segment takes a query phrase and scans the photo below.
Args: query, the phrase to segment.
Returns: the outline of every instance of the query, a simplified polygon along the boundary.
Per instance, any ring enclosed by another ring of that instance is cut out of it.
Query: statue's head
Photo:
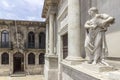
[[[91,16],[95,16],[95,14],[98,14],[98,9],[95,7],[93,7],[88,10],[88,14]]]

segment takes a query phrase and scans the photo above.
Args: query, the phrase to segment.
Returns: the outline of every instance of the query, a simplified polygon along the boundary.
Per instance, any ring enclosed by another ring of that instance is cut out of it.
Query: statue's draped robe
[[[85,26],[86,30],[86,35],[85,44],[85,48],[87,56],[90,56],[88,57],[92,60],[96,60],[99,56],[99,60],[103,59],[108,55],[108,51],[106,43],[105,34],[105,33],[107,29],[108,28],[104,25],[105,26],[101,25],[104,23],[101,23],[105,20],[103,19],[109,17],[109,16],[105,14],[106,15],[102,15],[100,14],[96,16],[89,21],[86,22],[89,22],[91,24],[91,28],[90,26],[89,28]]]

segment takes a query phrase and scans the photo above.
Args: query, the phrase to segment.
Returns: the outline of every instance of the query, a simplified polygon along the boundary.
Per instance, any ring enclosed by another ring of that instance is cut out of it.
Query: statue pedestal
[[[108,66],[100,64],[94,64],[82,63],[81,66],[87,69],[97,72],[103,72],[112,71],[117,70],[111,66]]]
[[[109,75],[109,79],[112,80],[120,80],[120,70],[118,71],[110,72]]]

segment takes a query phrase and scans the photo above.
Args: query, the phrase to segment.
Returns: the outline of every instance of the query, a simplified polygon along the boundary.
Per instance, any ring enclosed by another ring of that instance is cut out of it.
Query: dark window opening
[[[63,35],[62,39],[63,37],[62,41],[63,39],[63,59],[65,59],[68,55],[68,34],[64,34],[66,35]]]
[[[3,53],[2,56],[2,61],[1,59],[2,62],[0,63],[5,64],[9,64],[9,54],[7,53]]]
[[[45,33],[41,32],[39,35],[39,48],[41,49],[45,49]]]
[[[31,52],[28,56],[28,64],[35,64],[35,55],[32,53]]]
[[[35,48],[35,36],[33,32],[29,32],[28,35],[28,48]]]
[[[39,64],[44,64],[45,62],[44,57],[44,53],[40,53],[39,58]]]
[[[6,31],[2,31],[1,38],[1,47],[4,48],[9,48],[9,35],[8,31],[4,30]]]

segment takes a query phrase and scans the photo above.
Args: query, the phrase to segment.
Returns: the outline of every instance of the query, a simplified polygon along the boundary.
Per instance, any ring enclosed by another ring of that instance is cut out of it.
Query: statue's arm
[[[101,16],[103,19],[103,24],[113,24],[115,19],[112,17],[106,14],[101,14]]]
[[[90,28],[90,21],[86,21],[85,26],[84,24],[85,28]]]
[[[88,21],[87,21],[84,26],[86,26],[84,27],[88,29],[91,28],[95,28],[96,26],[96,25],[92,23],[94,22]]]

